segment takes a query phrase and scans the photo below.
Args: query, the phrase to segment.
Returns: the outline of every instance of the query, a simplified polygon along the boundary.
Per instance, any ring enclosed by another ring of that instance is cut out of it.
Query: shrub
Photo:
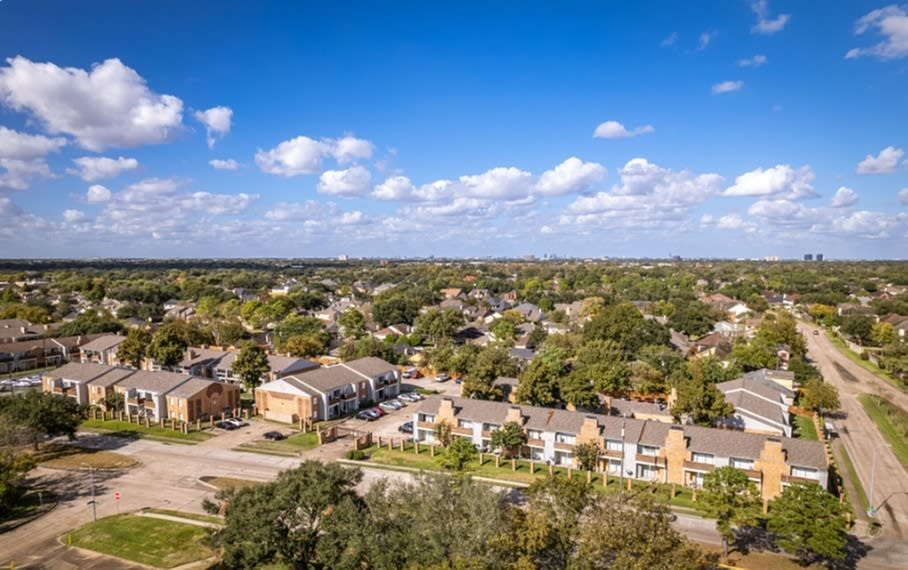
[[[345,454],[346,459],[351,460],[355,460],[359,461],[367,459],[366,453],[361,450],[348,450]]]

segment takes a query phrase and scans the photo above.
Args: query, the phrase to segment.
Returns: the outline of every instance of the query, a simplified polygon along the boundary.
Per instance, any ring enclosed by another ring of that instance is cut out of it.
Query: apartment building
[[[773,371],[763,369],[745,374],[739,378],[715,385],[723,393],[727,402],[734,406],[735,411],[732,416],[722,419],[719,423],[725,426],[747,431],[791,437],[792,433],[791,415],[788,408],[794,403],[795,393],[783,384],[771,379]]]
[[[88,362],[84,363],[70,363],[42,375],[43,391],[73,398],[81,404],[102,405],[107,395],[113,392],[123,394],[125,412],[148,417],[153,420],[172,418],[187,421],[216,416],[222,412],[233,410],[239,406],[239,389],[236,385],[171,372],[145,371]]]
[[[256,389],[256,406],[264,415],[266,419],[291,423],[303,419],[320,420],[336,418],[354,413],[366,402],[375,403],[398,396],[400,389],[400,374],[395,366],[379,358],[368,357],[299,374],[283,377],[264,384]]]
[[[478,448],[490,448],[491,433],[507,422],[518,422],[524,429],[527,441],[520,451],[522,457],[563,466],[575,466],[574,445],[592,442],[600,447],[598,470],[617,476],[622,475],[633,479],[698,487],[707,473],[718,467],[732,466],[743,470],[756,485],[765,499],[776,497],[785,486],[797,482],[816,482],[825,488],[828,483],[828,466],[823,443],[725,429],[672,425],[660,422],[470,399],[433,397],[425,400],[414,413],[414,440],[433,443],[435,427],[441,422],[449,422],[453,436],[469,438]]]
[[[81,361],[84,363],[90,362],[108,365],[119,365],[120,361],[117,357],[117,350],[120,344],[126,340],[126,337],[121,335],[104,335],[88,343],[81,347]]]

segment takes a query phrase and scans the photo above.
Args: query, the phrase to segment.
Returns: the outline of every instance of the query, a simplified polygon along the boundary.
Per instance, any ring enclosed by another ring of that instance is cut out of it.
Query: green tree
[[[497,387],[493,386],[493,382],[499,377],[515,377],[518,372],[518,367],[516,362],[505,348],[498,346],[491,345],[484,348],[471,360],[467,373],[464,378],[462,386],[462,394],[466,397],[471,397],[482,399],[500,400],[502,396],[501,390]]]
[[[106,393],[103,401],[104,409],[107,411],[119,412],[125,409],[125,398],[122,392],[111,391]]]
[[[707,554],[671,526],[672,514],[666,506],[656,504],[646,495],[632,496],[622,495],[599,495],[584,512],[584,523],[579,528],[575,539],[576,549],[571,567],[589,570],[631,570],[654,569],[689,570],[711,570],[717,567],[715,555]]]
[[[698,496],[696,507],[710,517],[716,519],[716,527],[722,537],[725,550],[725,556],[727,559],[729,543],[734,539],[734,526],[752,526],[756,524],[761,504],[760,494],[756,486],[742,470],[728,466],[716,468],[704,477],[703,489]]]
[[[295,315],[291,315],[286,318],[276,325],[274,332],[274,343],[277,350],[281,351],[285,351],[284,343],[294,336],[310,336],[319,340],[322,347],[320,353],[324,352],[327,348],[331,340],[331,336],[325,328],[322,322],[318,318]]]
[[[125,340],[117,347],[117,356],[119,360],[135,368],[141,368],[142,363],[145,358],[152,339],[151,334],[144,330],[137,328],[129,329]]]
[[[527,368],[519,377],[520,382],[516,394],[518,401],[531,405],[542,406],[550,406],[558,404],[561,400],[561,395],[559,389],[560,381],[564,371],[564,364],[561,351],[546,348],[538,353]]]
[[[699,337],[709,332],[713,326],[719,319],[712,307],[700,301],[692,300],[681,304],[675,304],[675,308],[668,320],[668,324],[672,329],[683,332],[693,337]]]
[[[577,352],[570,375],[574,378],[574,386],[584,386],[583,381],[603,393],[615,395],[625,394],[630,387],[630,370],[624,349],[617,342],[610,340],[593,340],[584,344]]]
[[[464,323],[464,316],[460,311],[453,308],[448,308],[440,309],[434,308],[429,310],[425,313],[416,317],[414,324],[415,329],[424,337],[431,339],[434,343],[438,343],[444,340],[451,340]]]
[[[505,457],[519,456],[520,446],[524,444],[526,440],[525,434],[521,425],[516,422],[506,422],[498,429],[491,432],[490,439],[491,446],[499,449]]]
[[[63,324],[53,333],[58,337],[75,336],[88,334],[111,333],[117,333],[122,332],[124,328],[122,324],[107,311],[99,312],[93,309],[89,309],[74,320]]]
[[[576,408],[597,409],[601,406],[599,395],[591,382],[586,375],[573,372],[559,379],[559,393],[562,400]]]
[[[678,397],[671,411],[676,420],[680,420],[684,415],[688,415],[693,423],[704,426],[712,426],[716,420],[729,416],[734,412],[734,407],[725,401],[723,393],[717,389],[715,385],[717,380],[709,372],[714,369],[706,363],[696,360],[691,362],[688,368],[688,378],[680,381],[678,385]]]
[[[878,346],[883,346],[889,344],[898,340],[898,335],[892,324],[885,322],[879,322],[872,325],[871,337],[874,344]]]
[[[455,437],[445,449],[440,458],[440,463],[442,467],[448,470],[458,472],[463,472],[468,464],[476,457],[477,453],[476,448],[470,439],[463,437]]]
[[[366,320],[362,313],[354,307],[349,307],[338,319],[338,324],[343,328],[344,336],[350,338],[357,339],[361,337],[365,334],[366,326]]]
[[[261,383],[263,376],[269,372],[270,366],[265,350],[256,343],[249,341],[244,345],[235,359],[232,366],[232,370],[241,380],[246,388],[254,393],[255,388]]]
[[[663,327],[654,321],[645,319],[636,307],[630,303],[622,303],[617,305],[609,305],[584,324],[583,331],[584,339],[588,341],[597,340],[611,340],[617,343],[626,354],[634,354],[645,344],[667,344],[669,337],[668,331]]]
[[[580,468],[586,471],[591,471],[595,470],[598,464],[600,449],[599,445],[593,441],[574,445],[574,456],[577,460]]]
[[[433,432],[434,439],[444,446],[448,446],[451,444],[453,435],[452,432],[452,427],[449,421],[443,420],[436,423]]]
[[[823,410],[830,411],[834,411],[839,409],[841,405],[838,391],[836,387],[818,378],[810,378],[802,387],[800,402],[801,406],[812,411],[818,411]]]
[[[4,418],[12,424],[27,429],[32,435],[32,442],[36,450],[43,435],[52,436],[66,435],[71,439],[75,439],[76,431],[84,416],[85,408],[70,397],[35,391],[29,391],[22,395],[18,395],[0,398],[0,418]]]
[[[222,563],[229,568],[252,569],[275,563],[292,568],[318,568],[317,550],[323,534],[322,529],[339,505],[358,500],[354,487],[362,478],[361,471],[336,464],[309,460],[297,467],[280,473],[275,481],[251,486],[219,491],[215,496],[215,501],[205,501],[204,506],[211,513],[225,512],[224,526],[211,532],[212,543],[222,549]]]
[[[0,451],[0,520],[5,519],[12,511],[16,503],[25,492],[25,475],[36,465],[32,454],[10,448],[2,447]]]
[[[770,504],[767,529],[777,536],[777,543],[786,551],[797,556],[805,566],[818,561],[839,561],[844,559],[847,536],[846,507],[836,498],[816,484],[807,484],[799,483],[788,486]]]
[[[182,361],[185,351],[188,346],[187,342],[179,332],[172,327],[161,326],[153,333],[151,341],[147,348],[147,355],[154,359],[156,363],[166,368],[173,367]]]
[[[324,352],[324,346],[319,338],[313,335],[297,335],[291,337],[284,342],[282,346],[282,351],[292,356],[298,357],[309,358],[317,357]]]
[[[841,329],[842,332],[854,340],[863,344],[872,342],[872,337],[874,321],[873,317],[865,315],[851,315],[843,318]]]

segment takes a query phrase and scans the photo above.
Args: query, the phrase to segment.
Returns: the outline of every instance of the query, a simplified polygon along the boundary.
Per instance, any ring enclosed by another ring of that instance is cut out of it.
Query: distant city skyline
[[[0,258],[132,257],[171,258],[311,257],[470,258],[556,255],[573,258],[803,258],[806,253],[837,259],[902,259],[908,249],[908,107],[908,7],[888,2],[803,3],[777,0],[521,3],[277,3],[161,0],[153,6],[103,0],[80,3],[10,0],[0,2]]]

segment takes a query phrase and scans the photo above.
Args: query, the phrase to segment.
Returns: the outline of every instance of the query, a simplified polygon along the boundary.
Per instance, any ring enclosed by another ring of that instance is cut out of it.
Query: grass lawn
[[[419,394],[424,395],[435,395],[439,393],[439,391],[432,389],[416,386],[413,391]]]
[[[159,568],[171,568],[211,557],[214,553],[201,543],[208,534],[204,527],[146,517],[125,514],[107,517],[86,525],[62,537],[62,543],[68,544]]]
[[[167,509],[149,508],[143,510],[143,512],[177,517],[208,523],[223,525],[224,523],[224,519],[216,516],[193,513],[186,512]]]
[[[834,334],[826,334],[827,337],[839,350],[843,354],[850,360],[859,366],[872,373],[893,386],[907,392],[908,388],[904,383],[890,375],[868,360],[862,360],[859,355],[849,349],[843,340]]]
[[[908,469],[908,411],[902,410],[887,400],[880,397],[868,394],[858,396],[865,410],[886,440],[891,446],[896,456],[905,468]]]
[[[219,489],[224,489],[231,488],[252,486],[260,483],[256,481],[228,477],[208,476],[203,476],[198,479]]]
[[[318,434],[314,431],[304,433],[300,433],[279,441],[270,441],[264,439],[245,443],[234,449],[240,451],[246,451],[268,453],[295,456],[300,452],[312,449],[318,446]]]
[[[177,443],[191,444],[207,440],[215,435],[202,431],[191,431],[185,435],[178,431],[153,425],[146,428],[143,424],[129,423],[124,421],[87,419],[80,426],[81,430],[107,434],[121,437],[144,438]]]
[[[522,484],[528,484],[548,476],[548,466],[537,463],[535,473],[531,474],[528,460],[518,460],[517,469],[513,469],[510,459],[502,459],[500,467],[496,467],[494,456],[486,454],[483,465],[479,465],[478,459],[468,464],[468,471],[471,475]],[[406,452],[373,447],[366,450],[368,462],[393,467],[404,467],[439,473],[444,472],[437,460],[440,449],[436,453],[436,458],[431,456],[428,447],[422,445],[419,455],[414,454],[411,446]],[[695,509],[691,491],[678,485],[674,499],[670,497],[671,485],[653,485],[638,481],[632,481],[632,490],[652,493],[656,502],[689,509]],[[607,487],[602,487],[602,473],[594,473],[592,483],[597,490],[608,493],[618,492],[621,483],[617,477],[609,477]],[[556,476],[567,476],[568,470],[562,467],[557,467],[552,470]],[[587,478],[585,472],[574,470],[573,477]]]
[[[768,552],[751,551],[746,554],[731,550],[728,561],[722,561],[723,548],[720,546],[700,544],[703,550],[720,554],[720,563],[729,565],[726,567],[739,568],[749,570],[762,570],[770,568],[774,570],[791,570],[820,569],[824,567],[819,564],[813,564],[805,567],[800,565],[798,561],[784,554],[779,554]]]
[[[102,470],[113,470],[130,468],[138,464],[137,460],[129,456],[109,451],[101,450],[87,449],[66,445],[56,445],[52,444],[43,447],[40,451],[35,454],[35,458],[42,466],[60,469],[83,469],[87,465]]]
[[[796,415],[795,418],[797,437],[802,439],[815,441],[819,439],[814,422],[811,417]]]
[[[854,487],[858,496],[857,499],[862,507],[862,512],[866,511],[869,505],[866,493],[857,474],[853,463],[843,444],[839,448],[844,464],[843,468],[847,471],[848,476]]]

